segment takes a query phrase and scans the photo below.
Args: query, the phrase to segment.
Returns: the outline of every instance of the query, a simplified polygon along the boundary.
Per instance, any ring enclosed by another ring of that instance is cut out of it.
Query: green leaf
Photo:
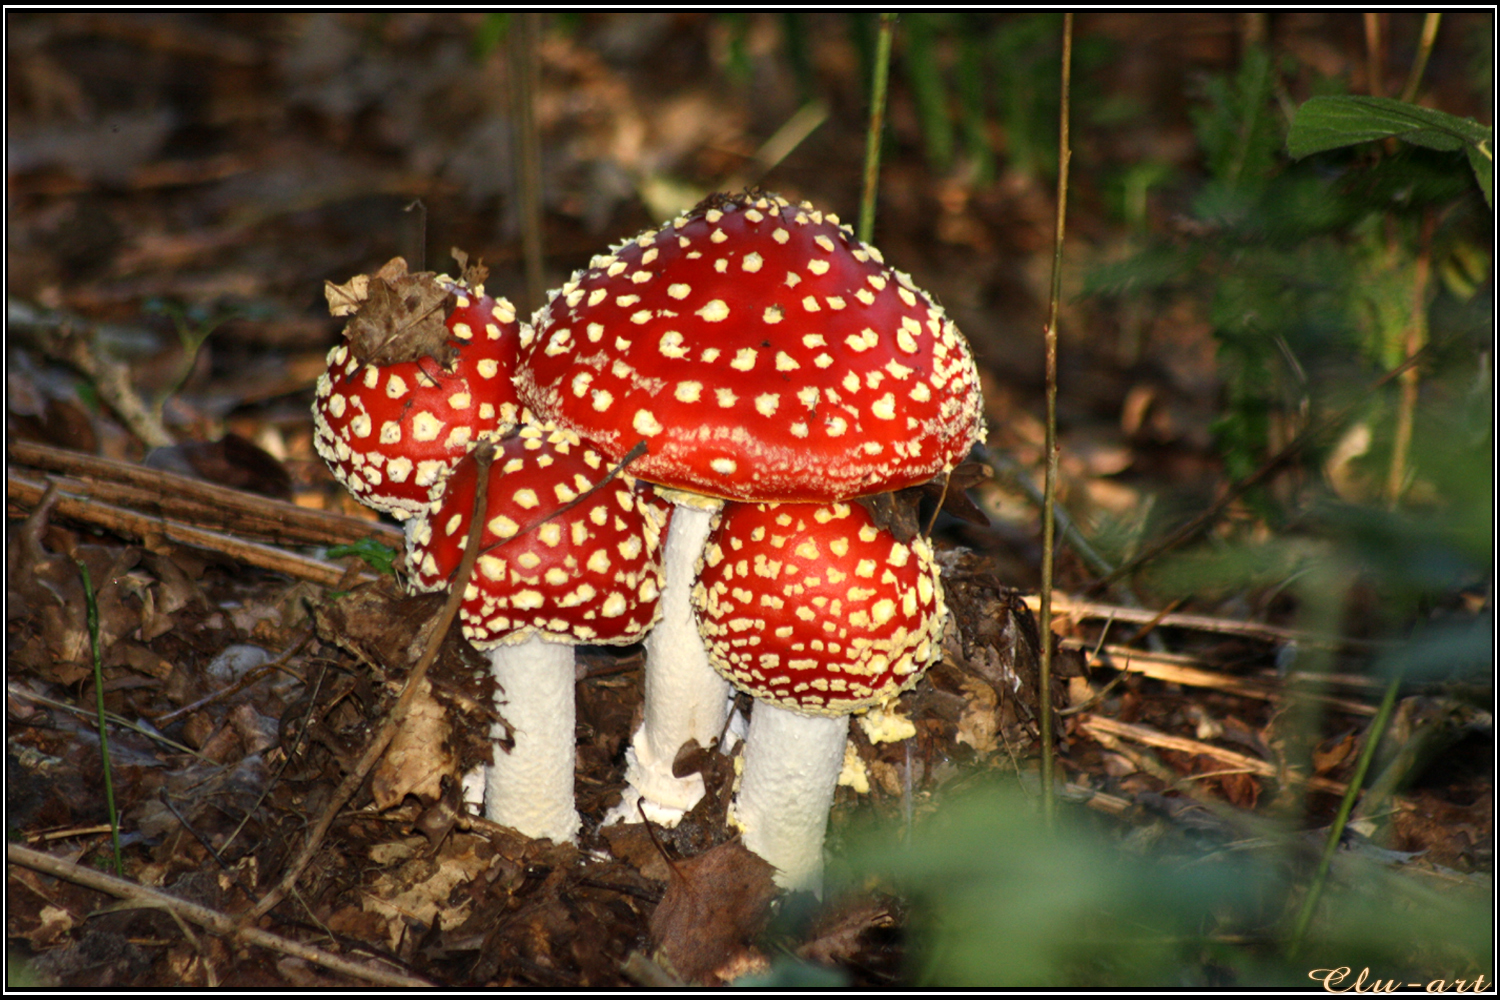
[[[1493,210],[1493,159],[1488,140],[1482,143],[1467,146],[1468,157],[1478,183],[1485,198],[1487,206]]]
[[[1343,96],[1311,98],[1297,110],[1287,140],[1287,150],[1292,157],[1299,158],[1318,152],[1363,142],[1392,137],[1437,150],[1452,151],[1491,142],[1493,130],[1474,121],[1389,98]]]
[[[393,575],[396,551],[369,538],[365,538],[352,545],[330,547],[327,551],[328,558],[337,559],[352,555],[360,558],[378,572],[387,575]]]

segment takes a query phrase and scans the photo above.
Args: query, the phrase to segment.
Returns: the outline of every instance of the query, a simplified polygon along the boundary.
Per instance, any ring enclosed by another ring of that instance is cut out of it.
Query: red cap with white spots
[[[801,713],[843,716],[881,703],[914,684],[939,653],[945,615],[939,578],[928,543],[919,536],[906,545],[875,526],[862,506],[842,503],[830,505],[768,505],[726,504],[707,544],[694,599],[712,663],[732,684],[755,697]]]
[[[582,435],[616,461],[643,440],[649,452],[630,466],[640,478],[685,491],[739,500],[826,502],[919,484],[956,465],[982,435],[977,373],[968,346],[949,317],[903,273],[885,266],[878,251],[859,242],[835,217],[773,197],[720,197],[618,248],[572,278],[524,331],[517,383],[521,396],[537,413]]]
[[[445,323],[458,354],[447,367],[431,356],[390,364],[369,363],[355,356],[349,343],[337,345],[328,356],[328,370],[319,378],[314,406],[315,447],[338,479],[360,502],[404,520],[426,508],[433,484],[480,440],[509,433],[517,424],[520,409],[511,380],[520,334],[514,308],[507,300],[489,298],[482,289],[438,276],[437,281],[447,285],[456,299]]]
[[[491,466],[486,522],[473,578],[467,581],[460,616],[465,637],[479,649],[522,642],[535,635],[557,643],[620,644],[638,641],[654,622],[662,579],[660,549],[670,507],[621,475],[560,514],[557,508],[578,499],[606,478],[610,465],[569,431],[523,426],[518,435],[502,441]],[[462,558],[478,480],[478,462],[467,456],[433,492],[433,501],[411,532],[413,589],[428,591],[446,589]]]

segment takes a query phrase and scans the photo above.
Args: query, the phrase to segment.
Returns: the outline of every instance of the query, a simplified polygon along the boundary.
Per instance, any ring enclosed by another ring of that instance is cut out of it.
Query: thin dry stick
[[[241,562],[326,586],[336,585],[345,575],[347,567],[216,532],[204,530],[172,519],[157,517],[61,492],[55,510],[60,515],[140,538],[156,537],[224,555]],[[46,489],[42,484],[26,480],[12,473],[7,477],[7,496],[22,506],[36,506]]]
[[[1069,117],[1073,20],[1070,12],[1064,17],[1061,80],[1057,201],[1049,312],[1046,334],[1046,418],[1045,439],[1046,469],[1044,490],[1041,601],[1042,648],[1039,672],[1040,730],[1042,749],[1042,791],[1044,820],[1050,827],[1055,820],[1054,753],[1052,738],[1051,677],[1052,656],[1051,609],[1055,528],[1054,510],[1058,459],[1056,439],[1057,355],[1057,331],[1065,225],[1068,171],[1071,154]]]
[[[820,100],[812,100],[798,109],[738,170],[719,185],[720,190],[734,191],[754,187],[773,169],[800,146],[829,116],[828,106]]]
[[[1205,668],[1201,662],[1189,656],[1146,652],[1118,646],[1106,646],[1092,654],[1087,652],[1084,643],[1076,639],[1063,639],[1061,648],[1085,652],[1085,663],[1091,669],[1104,668],[1126,673],[1134,673],[1157,680],[1188,686],[1222,691],[1236,695],[1266,701],[1275,701],[1287,695],[1286,684],[1236,676]],[[1327,707],[1347,714],[1367,716],[1373,714],[1374,708],[1368,703],[1320,693],[1303,695]]]
[[[544,301],[546,289],[543,268],[541,150],[535,108],[535,100],[539,79],[538,49],[541,13],[524,12],[512,16],[509,54],[513,119],[517,124],[516,159],[520,216],[529,306],[533,309],[539,308]]]
[[[465,589],[462,583],[470,578],[479,553],[480,541],[485,524],[482,514],[486,510],[489,481],[488,472],[496,451],[492,443],[484,443],[474,450],[474,454],[478,468],[478,480],[465,548],[450,594],[421,659],[408,676],[402,691],[389,717],[368,745],[358,761],[334,792],[323,814],[308,835],[302,848],[281,881],[245,918],[247,922],[259,918],[279,904],[306,868],[337,815],[389,744],[405,717],[461,605]]]
[[[14,462],[74,477],[63,485],[64,491],[93,497],[107,503],[140,509],[159,516],[170,517],[201,527],[253,536],[279,544],[335,545],[352,544],[370,537],[394,549],[405,544],[401,530],[370,520],[302,507],[295,504],[131,463],[112,460],[16,439],[8,447]]]
[[[1155,620],[1158,627],[1182,628],[1197,631],[1241,636],[1269,642],[1294,642],[1306,645],[1326,645],[1352,649],[1375,649],[1380,645],[1369,641],[1330,635],[1324,635],[1252,621],[1176,612],[1164,613],[1148,609],[1085,601],[1067,594],[1053,593],[1053,610],[1055,614],[1072,616],[1078,619],[1106,619],[1129,623],[1145,623]],[[1040,596],[1027,594],[1023,599],[1031,611],[1038,612],[1040,605]]]
[[[150,447],[172,446],[177,441],[132,385],[128,366],[112,357],[100,341],[99,328],[83,320],[60,313],[39,311],[19,300],[9,299],[7,303],[7,331],[29,339],[46,355],[70,365],[89,380],[101,398],[142,442]]]
[[[1304,779],[1294,772],[1280,774],[1275,766],[1262,760],[1199,741],[1160,732],[1149,727],[1124,723],[1100,715],[1084,715],[1079,718],[1080,725],[1092,734],[1128,740],[1145,745],[1195,755],[1209,756],[1222,761],[1234,768],[1265,777],[1275,777],[1294,782],[1304,782],[1309,788],[1338,795],[1346,792],[1347,786],[1342,783],[1316,776]]]
[[[894,13],[881,13],[873,77],[870,117],[867,132],[864,181],[857,236],[863,242],[868,243],[872,240],[878,184],[880,157],[893,29],[896,18]]]
[[[1398,505],[1407,480],[1408,457],[1420,387],[1420,369],[1412,365],[1404,371],[1399,380],[1400,394],[1397,409],[1392,451],[1386,486],[1386,503],[1392,510]],[[1431,244],[1437,218],[1431,210],[1426,210],[1421,225],[1420,245],[1414,267],[1412,281],[1412,300],[1405,335],[1404,351],[1409,358],[1424,348],[1428,336],[1427,307],[1427,292],[1431,267]]]
[[[1385,45],[1381,13],[1365,12],[1363,18],[1367,57],[1367,69],[1370,95],[1383,98],[1384,92],[1385,60],[1384,61]]]
[[[239,925],[233,917],[126,880],[114,877],[20,845],[7,844],[7,862],[38,871],[124,899],[162,908],[175,915],[223,936],[237,936],[248,943],[313,963],[333,971],[383,986],[422,988],[434,986],[431,982],[398,973],[370,967],[270,933],[253,926]]]

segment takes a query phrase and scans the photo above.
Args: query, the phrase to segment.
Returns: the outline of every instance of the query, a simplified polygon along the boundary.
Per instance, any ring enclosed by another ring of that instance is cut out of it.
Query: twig
[[[15,439],[9,446],[10,455],[16,463],[75,477],[63,483],[64,491],[123,506],[141,509],[162,517],[172,517],[202,528],[225,530],[279,544],[308,545],[352,544],[369,537],[398,550],[405,543],[401,530],[377,522],[314,509],[172,473]]]
[[[13,844],[7,844],[7,861],[121,898],[161,907],[218,935],[236,936],[248,943],[310,962],[333,971],[383,986],[422,988],[434,986],[431,982],[398,973],[370,967],[270,933],[253,926],[239,924],[233,917],[144,886],[81,866],[39,851]]]
[[[109,406],[136,437],[149,447],[171,446],[177,441],[131,384],[128,366],[112,358],[101,344],[98,327],[81,319],[50,311],[40,311],[14,298],[7,301],[7,331],[26,336],[44,353],[73,367],[91,382],[102,400]]]
[[[1086,715],[1079,718],[1079,724],[1091,734],[1130,740],[1142,744],[1194,755],[1206,755],[1222,761],[1231,767],[1245,772],[1296,784],[1305,783],[1308,788],[1339,795],[1346,791],[1347,786],[1339,782],[1316,776],[1304,778],[1295,772],[1283,772],[1265,761],[1199,741],[1167,734],[1147,727],[1125,723],[1099,715]]]
[[[509,59],[512,112],[517,134],[516,153],[517,195],[529,305],[533,310],[541,307],[546,292],[543,268],[541,150],[535,107],[539,76],[538,47],[541,13],[524,12],[513,15],[509,43]]]
[[[820,100],[812,100],[802,106],[758,148],[749,161],[732,178],[721,185],[722,189],[731,191],[754,186],[796,149],[818,128],[827,120],[829,113],[828,105]]]
[[[1070,155],[1070,96],[1073,17],[1071,12],[1064,15],[1061,74],[1059,132],[1059,168],[1049,311],[1045,334],[1046,402],[1045,445],[1046,464],[1043,511],[1043,543],[1040,617],[1043,628],[1039,671],[1040,733],[1042,748],[1042,791],[1044,820],[1050,828],[1055,818],[1054,757],[1051,694],[1052,636],[1050,628],[1055,534],[1055,504],[1058,459],[1056,437],[1057,359],[1057,327],[1060,297]]]
[[[1203,668],[1198,661],[1186,656],[1147,652],[1116,646],[1107,646],[1085,659],[1090,668],[1107,668],[1126,673],[1135,673],[1161,681],[1224,692],[1265,701],[1276,701],[1287,694],[1284,686],[1239,677]],[[1347,714],[1367,716],[1374,714],[1374,707],[1366,703],[1319,693],[1308,695],[1322,705]],[[1060,646],[1066,649],[1082,649],[1084,644],[1078,639],[1063,639]],[[1321,677],[1317,679],[1321,683],[1327,679]]]
[[[1407,465],[1420,384],[1420,370],[1415,366],[1410,366],[1401,375],[1392,451],[1386,485],[1386,499],[1388,506],[1394,509],[1398,504],[1407,479]],[[1405,331],[1404,353],[1409,357],[1415,356],[1424,346],[1428,337],[1427,296],[1432,254],[1431,245],[1436,223],[1435,213],[1428,209],[1424,214],[1420,231],[1420,247],[1413,267],[1411,308]]]
[[[863,188],[857,235],[862,242],[868,243],[872,240],[878,187],[881,146],[883,133],[893,29],[897,14],[881,13],[873,74],[871,104],[867,135]]]
[[[246,917],[246,921],[258,919],[281,902],[305,870],[337,815],[364,780],[367,773],[387,747],[402,723],[462,604],[465,588],[461,582],[453,586],[422,657],[410,673],[390,715],[366,747],[360,758],[334,791],[321,817],[309,833],[301,849],[282,879]],[[486,508],[489,483],[489,469],[495,454],[494,444],[486,442],[473,451],[478,468],[478,479],[464,552],[457,575],[457,581],[467,581],[472,574],[486,520],[482,515]]]
[[[1241,636],[1271,642],[1323,645],[1341,648],[1367,650],[1376,648],[1378,644],[1358,639],[1318,634],[1251,621],[1183,613],[1162,613],[1140,608],[1085,601],[1067,594],[1054,593],[1054,614],[1071,616],[1080,619],[1107,619],[1133,623],[1145,623],[1156,620],[1158,627],[1182,628],[1197,631]],[[1036,613],[1040,607],[1040,596],[1030,594],[1022,596],[1029,609]]]
[[[144,539],[155,537],[224,555],[241,562],[326,586],[336,585],[345,576],[346,568],[338,564],[297,554],[278,548],[203,529],[172,519],[153,516],[66,493],[61,493],[55,510],[60,515]],[[37,506],[46,490],[43,485],[10,473],[7,479],[7,497],[24,506]]]
[[[1311,422],[1290,442],[1252,473],[1230,485],[1209,507],[1165,538],[1130,559],[1116,569],[1095,581],[1088,589],[1094,593],[1130,574],[1153,559],[1195,538],[1213,524],[1219,516],[1245,493],[1268,479],[1312,441],[1326,431],[1341,424],[1352,414],[1363,407],[1368,397],[1414,366],[1433,349],[1430,343],[1398,366],[1377,378],[1357,400],[1324,418]]]
[[[1385,65],[1385,42],[1380,13],[1367,12],[1362,15],[1366,43],[1368,86],[1371,95],[1375,97],[1383,97],[1385,93],[1384,87]]]
[[[106,713],[106,719],[110,724],[133,731],[174,752],[194,757],[202,763],[210,765],[220,764],[183,744],[176,742],[152,729],[112,713]],[[75,714],[81,717],[88,717],[90,712],[77,706],[58,701],[24,689],[10,682],[7,686],[7,696]]]
[[[293,642],[286,647],[282,654],[245,674],[230,687],[217,689],[196,701],[155,717],[151,722],[158,727],[165,727],[214,703],[237,693],[255,684],[274,671],[287,669],[287,662],[315,635],[312,625],[304,625]],[[351,566],[346,579],[332,589],[338,591],[347,590],[353,583],[353,572],[357,567]],[[299,680],[306,680],[292,670],[286,670]]]

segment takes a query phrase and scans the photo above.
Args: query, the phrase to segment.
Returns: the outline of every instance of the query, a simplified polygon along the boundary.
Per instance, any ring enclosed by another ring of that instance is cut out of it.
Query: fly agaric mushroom
[[[833,217],[774,196],[713,197],[668,224],[596,258],[557,292],[524,332],[516,380],[521,399],[542,417],[574,430],[616,462],[641,442],[647,453],[631,464],[631,473],[713,508],[719,500],[826,503],[916,485],[953,468],[982,436],[977,373],[968,345],[944,311]],[[726,689],[709,670],[688,609],[687,588],[708,527],[710,511],[680,506],[667,545],[663,620],[649,638],[645,722],[632,742],[628,779],[641,796],[669,807],[652,817],[667,823],[702,797],[700,777],[674,778],[673,757],[688,738],[707,746],[723,729]]]
[[[414,588],[426,592],[459,585],[465,588],[459,615],[465,637],[478,649],[490,651],[492,670],[501,689],[496,700],[515,740],[510,752],[498,752],[486,778],[486,817],[532,837],[574,842],[580,824],[573,797],[574,753],[574,644],[626,644],[639,641],[656,618],[661,579],[660,540],[671,509],[623,476],[605,483],[611,467],[569,431],[527,425],[499,445],[490,476],[480,554],[470,581],[450,581],[462,558],[478,482],[478,464],[472,457],[461,460],[433,492],[433,503],[417,519],[410,533]],[[495,738],[502,738],[506,727],[496,724]]]
[[[946,613],[938,574],[928,543],[920,535],[907,544],[878,528],[859,505],[725,505],[709,538],[693,600],[712,664],[737,688],[756,697],[744,751],[744,771],[733,809],[747,847],[778,868],[777,883],[787,889],[821,891],[823,841],[830,807],[845,755],[849,715],[885,703],[914,684],[939,653]]]
[[[507,434],[518,423],[519,407],[510,379],[519,339],[519,325],[510,302],[484,295],[482,267],[466,268],[463,280],[426,272],[407,274],[405,260],[396,257],[373,276],[360,275],[342,287],[328,283],[326,293],[334,316],[353,316],[344,331],[347,342],[330,350],[327,371],[319,378],[314,406],[315,446],[338,480],[361,502],[403,521],[425,509],[434,483],[480,440]]]

